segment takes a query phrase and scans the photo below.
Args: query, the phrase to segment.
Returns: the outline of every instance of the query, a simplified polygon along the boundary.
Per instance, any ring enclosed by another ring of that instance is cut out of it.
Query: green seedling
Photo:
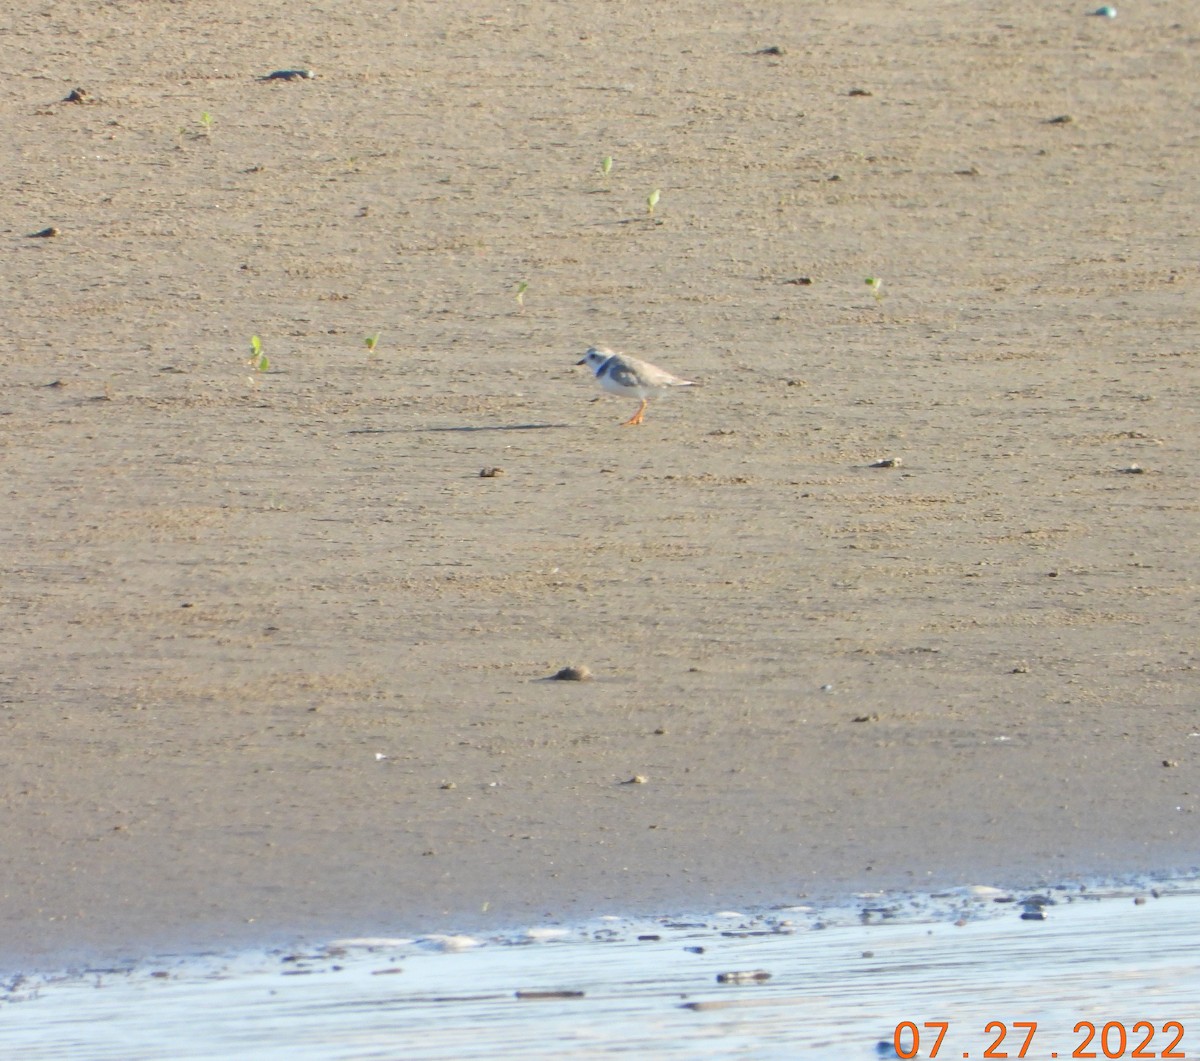
[[[661,192],[660,189],[656,188],[651,192],[647,198],[647,214],[653,216],[656,205],[659,201]]]
[[[883,281],[879,278],[875,277],[868,277],[864,281],[871,289],[876,300],[881,301],[883,297],[881,290]]]
[[[263,373],[267,372],[269,368],[269,359],[263,351],[261,341],[259,335],[252,335],[250,342],[251,352],[251,357],[247,364],[253,367],[256,372]]]
[[[602,173],[607,178],[612,170],[613,160],[611,156],[605,156],[601,161],[600,166]]]
[[[364,339],[364,343],[370,355],[375,352],[381,333],[377,332],[373,335],[369,336]]]
[[[213,116],[209,112],[205,111],[200,115],[200,123],[203,128],[205,137],[211,135],[214,122]]]
[[[517,303],[524,310],[524,296],[529,285],[527,281],[521,281],[518,285],[515,296]]]

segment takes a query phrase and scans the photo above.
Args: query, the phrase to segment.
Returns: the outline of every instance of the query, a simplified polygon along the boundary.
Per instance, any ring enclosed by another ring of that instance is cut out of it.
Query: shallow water
[[[1200,882],[1178,881],[1138,887],[1045,891],[1052,905],[995,902],[995,895],[961,890],[936,896],[870,896],[839,907],[640,921],[613,918],[504,936],[337,941],[317,949],[166,958],[110,969],[9,977],[0,1000],[0,1057],[29,1059],[334,1059],[647,1056],[657,1058],[871,1058],[895,1055],[892,1035],[900,1022],[913,1021],[927,1057],[938,1032],[924,1021],[949,1022],[938,1057],[1018,1056],[1028,1031],[1015,1022],[1038,1022],[1026,1058],[1099,1056],[1162,1057],[1183,1025],[1175,1056],[1200,1057],[1200,965],[1195,950],[1200,924]],[[769,977],[722,984],[717,977],[731,972]],[[900,1047],[908,1054],[914,1029],[905,1028]],[[1090,1021],[1098,1036],[1086,1044],[1082,1024]],[[1046,920],[1021,919],[1041,909]]]

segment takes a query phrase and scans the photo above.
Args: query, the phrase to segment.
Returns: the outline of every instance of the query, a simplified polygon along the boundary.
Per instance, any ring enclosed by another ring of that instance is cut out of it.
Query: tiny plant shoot
[[[214,119],[210,112],[204,111],[200,117],[200,123],[204,130],[206,137],[211,135]]]
[[[251,352],[251,358],[247,363],[253,367],[257,372],[264,373],[268,371],[269,367],[269,360],[263,351],[261,341],[259,335],[252,335],[250,342]]]
[[[870,287],[876,300],[881,301],[883,297],[881,289],[883,281],[879,278],[875,277],[869,277],[865,279],[866,286]]]
[[[661,192],[660,189],[656,188],[651,192],[647,198],[647,213],[653,216],[655,208],[659,201]]]
[[[613,160],[611,156],[605,156],[601,161],[600,166],[602,173],[607,178],[612,170]]]
[[[381,335],[380,331],[364,339],[364,344],[370,355],[374,353]]]
[[[524,296],[529,285],[527,281],[521,281],[518,285],[515,296],[517,303],[524,310]]]

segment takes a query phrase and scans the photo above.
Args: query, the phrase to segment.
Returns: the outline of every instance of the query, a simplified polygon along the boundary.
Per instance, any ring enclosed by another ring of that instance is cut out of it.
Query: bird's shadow
[[[349,429],[348,434],[357,435],[370,434],[413,433],[476,432],[498,432],[566,429],[572,425],[564,423],[534,423],[528,424],[464,425],[400,428],[369,428]]]

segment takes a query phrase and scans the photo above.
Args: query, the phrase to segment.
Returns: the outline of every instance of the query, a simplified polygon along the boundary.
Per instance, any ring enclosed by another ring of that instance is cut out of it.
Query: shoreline
[[[585,913],[500,922],[483,912],[417,927],[410,922],[362,923],[343,931],[306,929],[230,934],[205,940],[194,936],[159,935],[158,941],[92,950],[76,947],[42,954],[37,960],[23,961],[0,950],[0,978],[81,975],[110,968],[133,968],[163,962],[248,953],[279,954],[336,950],[339,943],[377,939],[379,947],[424,940],[459,940],[444,949],[469,949],[484,940],[503,941],[542,931],[578,933],[582,925],[612,920],[627,923],[684,923],[734,917],[758,921],[776,918],[788,911],[805,911],[820,920],[842,923],[864,910],[875,911],[870,917],[896,923],[945,920],[954,904],[964,904],[980,916],[992,904],[1009,904],[1014,910],[1039,894],[1071,899],[1100,899],[1126,895],[1191,894],[1200,889],[1200,866],[1185,873],[1126,872],[1113,874],[1034,879],[1020,884],[959,884],[938,888],[891,888],[798,895],[779,901],[718,904],[708,908],[693,904],[665,911],[632,904],[597,907]]]
[[[153,1061],[169,1053],[190,1061],[210,1061],[267,1050],[305,1061],[369,1056],[403,1043],[406,1058],[561,1057],[566,1043],[583,1050],[700,1058],[747,1049],[815,1058],[910,1054],[940,1029],[949,1054],[975,1054],[1010,1030],[1042,1056],[1067,1056],[1098,1036],[1110,1053],[1128,1032],[1169,1052],[1183,1051],[1189,1013],[1200,982],[1173,944],[1192,933],[1200,906],[1200,890],[1194,880],[1177,887],[1040,894],[998,904],[988,889],[963,889],[936,897],[870,897],[836,911],[796,907],[765,912],[719,911],[682,920],[603,917],[565,929],[538,927],[502,936],[341,939],[319,947],[185,957],[44,977],[17,978],[3,986],[7,1016],[0,1039],[13,1054],[36,1061]]]

